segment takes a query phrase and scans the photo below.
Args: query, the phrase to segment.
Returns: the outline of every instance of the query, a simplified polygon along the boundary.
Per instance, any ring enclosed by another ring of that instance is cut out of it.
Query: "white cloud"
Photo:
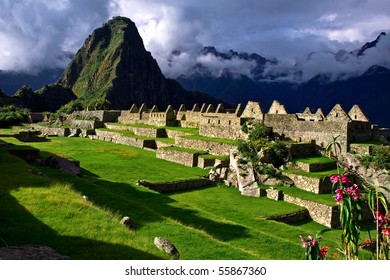
[[[212,45],[222,52],[231,49],[241,52],[255,52],[267,58],[275,57],[282,62],[273,71],[284,68],[293,63],[302,64],[311,52],[316,52],[305,73],[309,76],[317,69],[325,71],[332,70],[327,52],[336,52],[340,49],[351,51],[374,39],[379,33],[390,29],[390,3],[386,0],[339,0],[319,1],[305,0],[299,1],[279,0],[267,1],[239,0],[218,0],[208,1],[188,0],[184,1],[174,0],[43,0],[39,1],[23,0],[0,0],[0,70],[36,71],[46,67],[64,66],[68,62],[60,58],[63,51],[76,52],[88,35],[96,28],[113,16],[119,15],[126,16],[135,22],[147,48],[157,60],[164,73],[170,77],[186,72],[190,66],[198,62],[199,50],[204,46]],[[223,62],[216,58],[211,58],[207,63],[214,73],[218,67],[229,67],[235,71],[247,72],[250,66],[239,60]],[[336,62],[334,69],[349,68]],[[379,56],[371,55],[363,60],[379,59]],[[172,56],[173,50],[181,50],[181,55]],[[349,65],[360,68],[358,62]],[[360,64],[369,65],[365,62]]]

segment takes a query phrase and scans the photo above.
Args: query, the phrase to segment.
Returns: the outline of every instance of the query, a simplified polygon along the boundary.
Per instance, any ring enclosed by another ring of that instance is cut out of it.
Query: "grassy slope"
[[[295,226],[257,219],[261,216],[288,213],[301,208],[284,202],[277,202],[264,198],[258,199],[241,196],[236,189],[224,187],[213,187],[167,195],[162,195],[135,185],[135,180],[144,179],[155,181],[165,181],[182,179],[205,175],[206,171],[196,168],[192,168],[156,159],[153,152],[110,143],[79,138],[51,138],[49,142],[27,144],[40,149],[43,156],[54,153],[81,161],[82,177],[68,175],[36,165],[32,167],[20,159],[11,156],[2,149],[0,156],[0,169],[8,171],[1,173],[1,181],[0,198],[1,223],[0,236],[8,245],[29,244],[46,244],[75,259],[142,259],[169,258],[153,246],[154,236],[162,236],[173,242],[178,248],[183,259],[301,259],[303,252],[300,247],[299,234],[313,234],[324,227],[313,222],[306,221]],[[139,227],[139,231],[135,234],[128,231],[119,224],[119,217],[129,215]],[[325,234],[323,244],[330,246],[335,253],[339,234],[337,230]],[[48,176],[37,176],[25,170],[38,168]],[[7,136],[0,139],[20,145],[19,141]],[[82,201],[81,194],[87,195],[92,202]]]

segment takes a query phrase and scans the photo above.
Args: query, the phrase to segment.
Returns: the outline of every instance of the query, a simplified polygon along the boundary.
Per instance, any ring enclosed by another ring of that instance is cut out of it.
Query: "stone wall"
[[[203,168],[210,168],[215,166],[224,167],[229,167],[229,159],[217,159],[215,158],[203,157],[201,154],[198,158],[198,167]]]
[[[360,155],[371,155],[372,153],[372,145],[356,144],[350,144],[350,151],[353,152],[354,152]]]
[[[272,127],[274,132],[292,139],[299,142],[310,142],[315,139],[316,144],[324,148],[331,142],[334,136],[341,135],[338,139],[341,144],[343,153],[347,152],[348,134],[348,122],[344,121],[336,121],[332,120],[328,121],[306,121],[297,119],[296,115],[290,114],[265,114],[264,124],[269,127]]]
[[[80,116],[80,118],[85,119],[92,119],[94,118],[103,122],[114,122],[118,121],[118,117],[121,115],[121,111],[117,110],[94,110],[92,111],[81,111],[75,112],[71,115],[76,116]]]
[[[168,129],[164,129],[167,131],[165,132],[168,138],[170,138],[174,139],[178,136],[190,135],[190,133],[188,133],[180,131]]]
[[[154,183],[142,180],[139,183],[143,186],[158,192],[162,193],[169,192],[186,190],[191,189],[202,188],[200,187],[210,186],[214,183],[205,178],[198,178],[196,179],[192,179],[180,181],[163,183]]]
[[[32,125],[31,127],[36,130],[40,131],[43,136],[68,136],[70,133],[70,129],[68,128],[54,128],[43,126],[36,125]]]
[[[207,141],[195,139],[185,138],[181,137],[177,137],[176,140],[176,145],[182,147],[200,150],[207,151],[211,154],[218,155],[229,155],[229,151],[233,149],[237,149],[236,145],[234,145],[223,143]]]
[[[371,140],[372,136],[371,124],[368,122],[357,121],[353,121],[349,123],[348,124],[348,143],[354,142],[356,141],[358,142],[367,141]]]
[[[66,121],[70,124],[69,125],[80,128],[87,129],[91,129],[102,128],[104,127],[104,123],[102,121],[94,120],[85,120],[71,119],[71,118]]]
[[[156,153],[156,157],[160,159],[162,159],[181,164],[191,167],[194,167],[198,165],[198,154],[187,151],[159,148]]]
[[[318,178],[307,177],[305,176],[293,174],[286,174],[288,177],[294,181],[296,187],[300,189],[318,194],[330,193],[332,190],[332,184],[328,176],[320,179]]]
[[[198,167],[202,168],[202,169],[206,168],[210,168],[214,166],[215,164],[215,159],[213,158],[204,158],[200,156],[199,158],[198,156]]]
[[[177,120],[180,121],[182,127],[194,128],[198,128],[199,126],[201,114],[200,111],[186,111],[184,112],[179,112],[177,116]]]
[[[135,127],[134,129],[133,127],[133,132],[137,135],[138,135],[155,138],[158,137],[167,137],[167,135],[165,129],[161,128],[143,128]]]
[[[95,131],[96,135],[95,137],[89,137],[92,139],[96,139],[106,141],[114,142],[114,143],[126,145],[141,148],[156,149],[156,142],[153,140],[147,140],[130,137],[121,135],[121,134],[116,132],[106,131],[97,130]]]
[[[266,191],[268,199],[269,198],[277,201],[282,200],[283,200],[284,195],[282,191],[281,190],[273,189],[267,189]]]
[[[315,172],[332,169],[332,168],[336,168],[336,162],[322,163],[309,163],[299,162],[299,161],[294,163],[295,167],[294,165],[292,168],[300,170],[307,172]]]
[[[336,228],[340,225],[339,214],[338,206],[330,206],[310,201],[284,194],[284,201],[298,205],[306,208],[309,212],[311,218],[316,222],[331,228]]]
[[[312,143],[293,143],[288,145],[289,150],[290,148],[290,153],[292,157],[306,157],[312,155],[316,150],[315,146],[315,142],[310,142]]]
[[[134,127],[123,125],[114,125],[106,123],[105,122],[104,127],[112,130],[125,130],[134,131]]]

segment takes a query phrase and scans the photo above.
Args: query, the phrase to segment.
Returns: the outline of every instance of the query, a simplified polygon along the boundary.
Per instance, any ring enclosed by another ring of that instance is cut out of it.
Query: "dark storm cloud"
[[[75,53],[80,47],[83,41],[91,30],[101,25],[108,17],[108,9],[106,1],[101,0],[79,1],[57,0],[43,0],[39,1],[19,0],[2,0],[0,3],[0,69],[29,72],[33,73],[45,68],[64,67],[70,60],[63,55],[69,52]]]
[[[349,58],[341,62],[336,60],[333,54],[341,50],[352,51],[362,46],[365,42],[374,40],[381,31],[388,31],[390,27],[390,3],[386,0],[372,0],[314,1],[310,0],[298,1],[275,0],[271,1],[226,1],[222,0],[206,1],[134,1],[116,0],[116,12],[127,15],[134,20],[139,28],[147,47],[157,59],[165,74],[172,77],[187,73],[195,63],[205,61],[213,73],[219,73],[222,67],[233,67],[244,74],[248,73],[248,63],[244,61],[222,61],[219,57],[207,56],[199,56],[198,52],[201,47],[211,45],[222,51],[233,49],[238,51],[255,52],[268,58],[276,58],[281,62],[276,67],[270,66],[266,71],[290,71],[292,75],[286,77],[292,79],[294,71],[302,71],[302,79],[306,80],[318,74],[331,74],[333,78],[339,77],[344,71],[348,75],[354,75],[366,70],[374,62],[384,66],[390,66],[383,54],[372,55],[368,53],[359,59]],[[180,56],[171,56],[172,50],[181,50]]]
[[[75,52],[82,44],[85,37],[111,17],[117,15],[127,16],[135,22],[147,48],[153,55],[166,75],[172,77],[188,73],[190,67],[200,62],[208,66],[211,72],[217,75],[223,67],[246,74],[254,64],[239,60],[225,61],[213,56],[199,56],[199,50],[204,46],[215,46],[220,52],[232,49],[241,52],[255,52],[267,58],[277,58],[281,63],[276,67],[268,67],[269,71],[283,71],[293,65],[302,69],[304,79],[322,71],[335,71],[334,76],[343,71],[354,73],[370,64],[370,60],[385,64],[379,54],[371,54],[359,60],[349,59],[344,60],[343,64],[331,57],[331,53],[336,53],[341,49],[352,51],[362,46],[365,42],[374,40],[379,33],[390,29],[390,5],[388,0],[333,0],[323,1],[301,0],[294,1],[286,0],[261,1],[257,0],[215,0],[211,1],[185,0],[125,0],[95,1],[91,0],[23,1],[0,0],[0,69],[21,69],[28,70],[50,66],[65,65],[64,60],[59,59],[62,51]],[[172,56],[173,50],[180,50],[180,55]]]

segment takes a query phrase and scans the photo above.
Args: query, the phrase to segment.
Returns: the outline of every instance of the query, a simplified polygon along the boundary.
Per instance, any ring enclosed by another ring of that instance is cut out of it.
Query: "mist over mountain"
[[[239,53],[232,50],[226,53],[218,52],[214,47],[207,47],[200,51],[196,63],[184,74],[180,75],[177,79],[182,86],[190,90],[200,90],[232,103],[245,103],[249,100],[260,101],[267,110],[273,100],[277,99],[286,105],[290,112],[297,112],[302,111],[308,106],[315,108],[321,107],[326,112],[339,102],[347,111],[355,104],[359,104],[370,118],[372,122],[386,127],[390,127],[390,116],[387,112],[387,107],[390,102],[390,36],[382,32],[374,41],[368,42],[358,49],[349,51],[341,50],[334,52],[310,53],[305,60],[298,60],[289,66],[275,58],[268,59],[256,54]],[[182,54],[176,51],[175,56]],[[220,68],[214,66],[219,64]],[[228,67],[232,65],[236,67]]]
[[[230,103],[244,103],[250,100],[260,101],[266,110],[275,98],[284,103],[290,112],[298,112],[309,106],[314,108],[322,107],[326,113],[338,102],[347,110],[356,103],[361,106],[373,123],[390,128],[390,115],[387,111],[390,89],[390,36],[383,32],[373,41],[365,43],[359,49],[345,50],[331,50],[327,49],[310,52],[303,56],[291,58],[266,57],[255,53],[239,52],[232,50],[222,52],[211,46],[203,47],[196,52],[177,49],[171,52],[162,73],[154,57],[146,51],[141,38],[135,30],[129,31],[125,18],[117,18],[121,23],[111,21],[91,34],[87,39],[62,76],[63,69],[46,69],[36,74],[25,74],[7,71],[0,71],[0,87],[7,95],[12,95],[23,85],[27,84],[35,90],[45,84],[56,82],[61,77],[60,84],[71,88],[80,97],[109,99],[115,108],[128,108],[132,103],[165,104],[191,103],[196,100],[212,100],[198,92],[204,92]],[[182,90],[181,86],[190,91],[199,91],[191,94]],[[135,33],[131,40],[126,39],[130,33]],[[166,79],[165,76],[176,78],[180,85],[172,79]],[[97,57],[101,57],[101,64],[97,67]]]

